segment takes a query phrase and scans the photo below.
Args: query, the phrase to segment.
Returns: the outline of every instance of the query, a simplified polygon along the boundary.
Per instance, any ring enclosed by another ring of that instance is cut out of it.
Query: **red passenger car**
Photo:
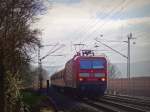
[[[94,56],[94,55],[93,51],[89,50],[83,50],[82,53],[79,53],[72,58],[72,59],[67,62],[64,69],[56,73],[51,76],[51,83],[53,87],[57,88],[62,89],[65,91],[73,92],[74,93],[79,95],[92,96],[99,96],[104,95],[107,85],[107,63],[106,56]]]

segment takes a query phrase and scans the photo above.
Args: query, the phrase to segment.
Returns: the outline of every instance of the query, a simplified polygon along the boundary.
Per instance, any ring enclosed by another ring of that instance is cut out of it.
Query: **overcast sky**
[[[126,55],[127,53],[127,43],[121,43],[107,42],[111,40],[123,41],[127,40],[127,35],[131,32],[136,39],[131,41],[131,62],[150,61],[150,51],[149,53],[150,45],[150,39],[149,35],[150,29],[150,0],[49,0],[46,3],[48,7],[46,14],[40,16],[40,21],[33,26],[37,28],[42,29],[42,40],[43,44],[54,44],[59,43],[56,49],[62,44],[66,45],[53,54],[65,54],[65,56],[56,56],[58,57],[51,56],[47,57],[42,63],[46,66],[50,66],[58,68],[62,67],[65,63],[68,60],[72,57],[75,52],[73,44],[81,43],[85,44],[85,48],[98,50],[97,54],[98,53],[105,53],[109,59],[112,63],[117,62],[121,63],[126,62],[125,58],[115,53],[94,40],[95,38],[99,38],[101,41],[117,50]],[[46,55],[48,51],[53,47],[49,46],[42,49],[42,56]],[[98,48],[94,48],[95,43],[100,46]],[[103,37],[99,36],[103,34]],[[134,41],[137,44],[133,44]],[[103,51],[107,49],[109,51]]]

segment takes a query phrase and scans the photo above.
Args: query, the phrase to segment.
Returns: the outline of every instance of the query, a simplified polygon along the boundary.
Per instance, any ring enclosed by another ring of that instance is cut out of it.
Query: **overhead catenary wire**
[[[85,42],[87,40],[82,40]],[[113,42],[118,42],[114,40]],[[104,22],[103,26],[105,24]],[[90,36],[92,34],[91,32]]]
[[[106,19],[106,18],[109,18],[109,16],[111,16],[113,14],[117,12],[118,12],[118,7],[120,9],[120,6],[125,5],[124,3],[125,3],[126,0],[121,1],[118,5],[115,5],[115,7],[113,8],[110,11],[107,11],[107,12],[110,12],[107,14],[106,15],[103,15],[103,17],[100,18]],[[85,31],[85,32],[88,30],[88,27],[86,27],[86,26],[90,25],[90,28],[91,26],[97,26],[97,24],[99,24],[98,22],[100,21],[97,18],[96,21],[94,21],[96,17],[94,19],[92,19],[92,17],[91,17],[91,20],[89,19],[89,22],[84,26],[85,28],[80,28],[81,29],[80,32],[77,32],[75,31],[75,34],[77,37],[78,35],[76,35],[77,34],[78,34],[83,31]],[[89,24],[90,22],[92,22],[92,24]],[[100,11],[102,11],[101,9]],[[91,20],[93,20],[91,21]],[[92,33],[93,34],[93,33]],[[82,39],[82,38],[81,38]]]
[[[100,28],[102,30],[104,25],[108,24],[109,22],[108,20],[108,22],[103,24]],[[96,30],[87,36],[90,38],[90,35],[97,32],[97,30]],[[120,12],[121,10],[120,15],[123,9],[124,11],[124,8],[121,8]],[[127,5],[128,5],[129,2],[128,1],[124,7]],[[97,36],[99,35],[98,33]],[[130,4],[131,6],[131,3]],[[121,33],[121,35],[122,35],[122,34]],[[85,41],[84,40],[84,42],[85,42]]]
[[[84,41],[92,37],[91,34],[92,36],[95,32],[95,34],[98,33],[97,35],[99,35],[98,31],[99,32],[101,30],[103,29],[101,28],[105,27],[103,26],[109,23],[109,21],[107,22],[102,23],[100,26],[98,26],[98,28],[93,31],[91,33],[87,33],[87,35],[85,34],[84,36],[86,37],[82,39],[84,40],[81,42],[86,42]],[[100,29],[98,30],[97,30],[99,27]],[[127,6],[128,1],[126,4]],[[125,1],[124,0],[124,2],[125,2]],[[122,12],[122,9],[121,10]],[[120,13],[119,12],[119,14],[120,14]]]
[[[86,25],[84,25],[80,26],[80,31],[79,28],[77,28],[73,31],[75,32],[74,35],[75,37],[79,36],[76,34],[79,34],[83,32],[83,31],[87,32],[84,30],[87,30],[87,28],[89,25],[93,26],[89,23],[93,23],[95,22],[92,22],[96,20],[93,20],[97,18],[94,16],[95,17],[91,16],[86,23]],[[98,12],[102,11],[104,10],[98,10]],[[105,14],[104,17],[102,18],[105,18]],[[107,11],[110,12],[112,11]],[[106,11],[106,10],[105,9],[105,11]],[[103,15],[102,14],[102,16],[103,16]],[[92,20],[92,21],[91,22],[91,20]],[[98,21],[98,20],[97,19],[97,21]]]
[[[84,32],[88,32],[90,30],[88,29],[89,27],[88,27],[90,25],[90,28],[91,28],[91,26],[94,27],[96,24],[98,24],[99,21],[98,19],[96,19],[97,17],[94,16],[94,18],[92,19],[92,16],[91,19],[88,20],[89,22],[88,21],[86,25],[82,25],[82,27],[80,28],[81,30],[79,30],[79,28],[77,28],[77,30],[74,31],[75,32],[73,36],[75,36],[75,37],[79,37],[79,34],[82,33],[84,31]],[[108,16],[110,16],[112,13],[116,13],[116,12],[112,12],[115,11],[116,8],[118,8],[118,6],[120,6],[122,4],[122,2],[124,2],[124,0],[119,4],[117,5],[109,11],[107,11],[108,12],[108,14],[104,15],[102,13],[103,17],[100,18],[102,18],[105,19],[108,18]],[[79,40],[79,38],[76,38],[76,40],[75,41]],[[92,24],[89,24],[89,23],[92,23]],[[80,38],[81,40],[82,38]],[[99,12],[99,11],[96,11]],[[95,20],[97,20],[95,21]],[[116,7],[117,6],[117,7]],[[101,11],[102,11],[102,10]],[[106,11],[106,10],[105,11]],[[92,21],[91,20],[92,20]]]
[[[115,6],[110,12],[110,13],[107,14],[103,19],[107,19],[108,18],[114,13],[117,13],[113,11],[117,10],[118,13],[118,9],[117,9],[119,5],[119,8],[123,5],[120,5],[123,4],[124,6],[124,4],[127,5],[127,3],[125,4],[125,1],[127,0],[122,1],[120,4],[119,3],[116,8]],[[89,35],[94,34],[92,33],[96,33],[97,29],[97,28],[89,34],[88,32],[88,31],[84,34],[85,38],[83,40],[84,42],[87,37],[86,36],[87,34],[89,38]],[[97,25],[98,23],[99,25],[99,21],[97,21],[94,23],[93,21],[94,25],[92,25],[96,27],[96,25],[98,26],[98,29],[100,27],[101,28],[107,23],[105,22],[103,23],[99,26]],[[89,30],[88,28],[87,30]],[[90,28],[91,30],[91,27]],[[94,27],[93,26],[93,28],[94,28]]]
[[[114,14],[113,9],[115,12],[115,8],[114,8],[109,12],[111,13],[107,15],[110,16],[113,12]],[[120,3],[119,6],[118,4],[116,8],[118,8],[118,5],[120,8]],[[96,24],[98,24],[93,22],[94,23],[93,26]],[[89,30],[87,28],[89,27],[85,27],[87,29],[85,30]],[[122,1],[124,2],[126,0]],[[106,15],[105,18],[107,17]],[[121,2],[121,4],[122,4],[122,3]],[[94,19],[93,18],[93,20],[94,20]],[[97,20],[96,19],[96,21],[97,21]],[[91,22],[91,21],[90,20],[90,22]],[[91,25],[90,24],[90,26],[91,26]],[[83,28],[83,30],[84,30],[84,29]]]
[[[127,56],[116,50],[109,46],[104,43],[103,43],[100,41],[96,39],[95,38],[96,41],[107,47],[113,51],[117,53],[126,58],[129,58]]]
[[[111,13],[108,13],[105,18],[108,18],[111,14],[114,13],[113,11],[116,10],[116,7],[113,8],[111,11]],[[119,7],[121,4],[124,4],[126,0],[124,0],[119,4]],[[85,42],[86,40],[84,40],[84,39],[87,39],[86,35],[82,42],[79,43],[82,43],[84,41]],[[94,25],[96,25],[97,23],[96,21]],[[90,35],[93,34],[93,32],[89,34]],[[103,26],[105,23],[102,24]],[[87,35],[88,35],[88,32]],[[115,13],[117,13],[115,12]],[[89,36],[88,37],[89,37]]]
[[[65,46],[64,44],[60,46],[59,47],[52,51],[51,49],[50,52],[49,52],[44,56],[40,59],[42,60],[46,58],[46,57],[54,53],[60,49]]]

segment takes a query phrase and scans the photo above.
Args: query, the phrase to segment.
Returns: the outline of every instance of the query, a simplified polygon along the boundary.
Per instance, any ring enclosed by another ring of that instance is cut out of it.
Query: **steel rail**
[[[135,107],[127,105],[122,103],[116,102],[109,100],[103,99],[99,99],[101,100],[86,100],[83,102],[89,105],[104,111],[107,112],[147,112],[147,111],[140,108]]]
[[[147,110],[140,107],[134,105],[134,106],[129,103],[118,102],[108,99],[110,100],[106,99],[101,99],[97,101],[100,102],[113,106],[117,107],[128,112],[131,112],[129,111],[134,112],[147,112]]]
[[[149,100],[136,98],[129,97],[117,96],[106,95],[102,98],[109,99],[117,101],[123,101],[127,103],[131,103],[137,105],[147,106],[150,107],[150,101]]]
[[[124,98],[131,99],[140,100],[144,102],[150,102],[150,97],[142,97],[144,98],[140,97],[134,96],[120,95],[110,95],[106,94],[105,96],[116,97]]]
[[[145,111],[150,111],[150,107],[145,104],[142,104],[138,102],[130,101],[119,99],[115,98],[117,99],[107,98],[102,98],[105,100],[109,100],[114,101],[118,103],[122,103],[122,104],[131,106],[137,108],[141,109]]]
[[[124,112],[122,110],[115,108],[117,107],[109,106],[109,105],[98,102],[95,102],[87,100],[85,101],[81,101],[87,105],[89,105],[100,110],[100,111],[109,112]]]

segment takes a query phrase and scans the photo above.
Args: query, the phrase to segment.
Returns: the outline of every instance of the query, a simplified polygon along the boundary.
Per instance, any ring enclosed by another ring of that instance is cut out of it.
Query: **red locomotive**
[[[90,50],[82,50],[82,52],[81,53],[77,53],[72,59],[67,62],[64,69],[56,73],[51,76],[51,84],[53,87],[74,93],[77,95],[92,96],[100,96],[104,95],[104,93],[107,87],[107,63],[106,56],[94,56],[94,52]]]

